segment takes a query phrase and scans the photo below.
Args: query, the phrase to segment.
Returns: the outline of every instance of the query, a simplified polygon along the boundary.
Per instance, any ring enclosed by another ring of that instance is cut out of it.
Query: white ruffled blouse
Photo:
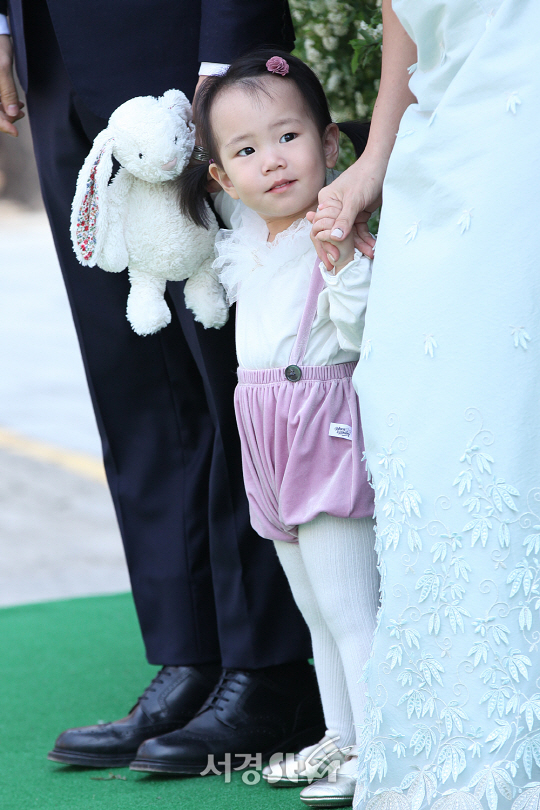
[[[268,230],[265,221],[241,203],[220,192],[213,202],[223,220],[232,230],[221,230],[216,243],[217,257],[213,266],[226,290],[229,303],[237,302],[236,325],[236,343],[239,366],[248,369],[278,368],[287,366],[303,311],[316,255],[310,236],[311,225],[307,219],[298,220],[269,243]],[[319,296],[317,310],[303,364],[308,365],[330,365],[358,360],[364,325],[364,317],[371,274],[371,261],[356,250],[354,259],[335,276],[327,272],[321,263],[321,270],[326,286]]]

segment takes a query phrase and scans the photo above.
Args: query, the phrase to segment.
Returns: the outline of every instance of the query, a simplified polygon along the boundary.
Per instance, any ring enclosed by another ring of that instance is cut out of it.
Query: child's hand
[[[331,244],[332,252],[328,251],[326,254],[327,258],[324,262],[328,271],[335,275],[354,258],[355,242],[354,228],[349,235],[337,242],[327,239],[324,244],[328,248]],[[316,212],[309,212],[306,216],[309,221],[313,222],[316,216]],[[312,237],[312,242],[317,241]]]
[[[331,242],[339,251],[339,258],[334,265],[334,274],[336,274],[354,259],[355,246],[354,241],[354,233],[352,230],[349,235],[337,243]]]

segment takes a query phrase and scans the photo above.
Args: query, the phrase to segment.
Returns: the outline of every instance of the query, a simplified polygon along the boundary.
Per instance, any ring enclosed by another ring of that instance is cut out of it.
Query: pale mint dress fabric
[[[419,49],[418,65],[411,67],[411,87],[419,101],[404,113],[384,188],[384,206],[360,360],[355,376],[364,427],[367,458],[377,495],[378,547],[382,577],[382,602],[372,655],[366,671],[368,706],[355,807],[373,810],[507,810],[539,810],[540,799],[540,0],[394,0],[394,8]]]

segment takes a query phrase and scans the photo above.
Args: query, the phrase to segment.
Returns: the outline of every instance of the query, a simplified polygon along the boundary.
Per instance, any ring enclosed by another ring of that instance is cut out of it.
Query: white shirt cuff
[[[224,73],[229,69],[229,64],[208,62],[202,62],[199,71],[199,75],[207,76],[214,75],[219,75]]]
[[[0,14],[0,35],[10,35],[10,30],[6,15]]]

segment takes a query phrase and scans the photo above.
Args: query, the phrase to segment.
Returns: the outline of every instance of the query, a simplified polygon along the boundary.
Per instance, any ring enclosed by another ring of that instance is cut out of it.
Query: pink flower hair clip
[[[267,70],[273,73],[283,76],[287,75],[289,71],[289,65],[286,60],[281,57],[275,56],[269,59],[266,63]]]

